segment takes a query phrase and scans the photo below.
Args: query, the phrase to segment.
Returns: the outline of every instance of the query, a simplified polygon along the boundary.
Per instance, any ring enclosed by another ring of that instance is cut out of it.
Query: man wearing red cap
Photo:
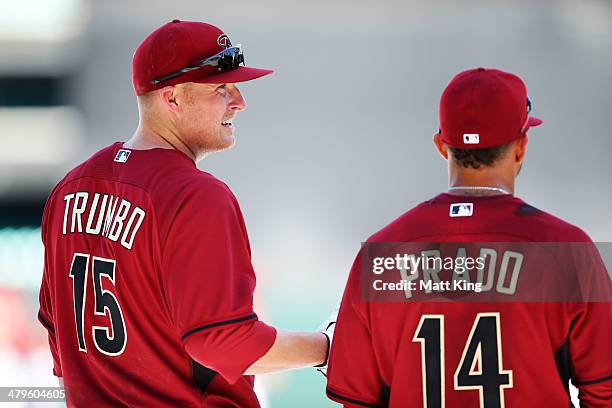
[[[209,154],[233,146],[234,117],[245,108],[245,101],[235,84],[272,73],[268,70],[245,67],[241,48],[218,28],[205,23],[174,20],[151,33],[139,46],[133,58],[133,85],[138,98],[140,121],[134,136],[126,143],[118,142],[100,151],[70,172],[52,191],[43,214],[42,236],[45,247],[45,268],[40,293],[39,321],[48,329],[55,375],[64,380],[68,406],[259,407],[251,375],[325,363],[330,342],[324,333],[281,332],[259,320],[253,309],[254,274],[246,227],[236,198],[224,183],[197,168],[195,164]]]
[[[579,388],[583,407],[609,407],[612,400],[612,346],[610,281],[588,236],[580,229],[531,206],[514,196],[515,182],[526,153],[528,129],[543,122],[529,115],[531,107],[523,81],[515,75],[494,69],[477,68],[457,74],[447,86],[440,100],[440,129],[433,139],[437,150],[448,163],[449,190],[417,206],[369,238],[358,255],[349,276],[338,316],[329,362],[327,396],[347,407],[565,407],[570,406],[569,379]],[[590,256],[578,258],[557,249],[565,244],[582,245]],[[474,267],[459,271],[459,260],[466,266],[471,254]],[[576,297],[576,293],[598,293],[597,297]],[[400,266],[402,259],[411,261]]]

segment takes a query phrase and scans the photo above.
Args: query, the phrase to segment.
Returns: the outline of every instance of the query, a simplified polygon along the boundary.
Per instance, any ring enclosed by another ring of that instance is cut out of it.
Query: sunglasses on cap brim
[[[520,129],[520,132],[523,133],[528,129],[527,126],[529,119],[530,119],[529,114],[531,112],[532,108],[532,103],[528,96],[526,102],[527,116],[525,120]]]
[[[151,84],[156,85],[160,83],[174,78],[188,72],[194,71],[206,66],[216,67],[218,72],[223,72],[238,68],[240,64],[244,64],[244,57],[241,49],[241,45],[237,45],[228,48],[210,57],[199,60],[193,64],[158,78],[151,80]]]

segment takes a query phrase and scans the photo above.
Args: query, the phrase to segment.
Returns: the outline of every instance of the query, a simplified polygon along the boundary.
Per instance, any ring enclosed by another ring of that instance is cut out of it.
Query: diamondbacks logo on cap
[[[461,217],[472,216],[473,214],[473,203],[454,203],[450,205],[450,209],[449,213],[450,217]]]
[[[464,144],[479,144],[479,134],[469,134],[465,133],[467,134],[463,134],[463,140]]]
[[[131,153],[131,151],[130,150],[120,149],[117,153],[114,159],[114,162],[123,163],[127,162],[128,159]]]
[[[226,49],[232,47],[232,46],[231,42],[229,38],[226,34],[222,34],[218,37],[217,41],[220,46]]]

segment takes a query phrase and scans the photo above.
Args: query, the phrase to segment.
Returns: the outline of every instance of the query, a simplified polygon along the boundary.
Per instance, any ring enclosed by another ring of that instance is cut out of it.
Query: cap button
[[[173,21],[172,19],[172,23],[178,23],[182,22],[178,19],[174,19]]]
[[[485,69],[486,68],[480,67],[476,70],[481,71],[485,71]]]

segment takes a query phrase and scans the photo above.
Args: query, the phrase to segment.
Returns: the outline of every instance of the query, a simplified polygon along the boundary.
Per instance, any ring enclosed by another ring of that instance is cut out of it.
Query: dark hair
[[[478,170],[482,166],[491,166],[501,157],[502,157],[512,143],[488,148],[474,149],[468,149],[448,147],[453,161],[459,165],[465,168],[471,167]]]

